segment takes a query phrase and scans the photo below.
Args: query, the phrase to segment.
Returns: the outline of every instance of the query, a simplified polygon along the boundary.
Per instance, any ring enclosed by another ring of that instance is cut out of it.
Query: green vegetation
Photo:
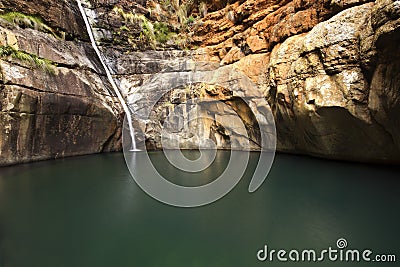
[[[187,23],[189,8],[190,7],[186,4],[181,4],[183,5],[174,5],[174,7],[176,14],[178,17],[179,21],[182,27],[183,26],[187,24]]]
[[[40,58],[38,56],[22,51],[16,49],[10,46],[0,46],[0,58],[4,59],[10,57],[25,62],[34,67],[39,68],[49,73],[54,74],[54,67],[55,65],[51,60]]]
[[[142,33],[148,38],[150,42],[151,41],[155,39],[154,28],[152,23],[147,20],[144,16],[141,16],[142,22],[141,20]]]
[[[135,13],[121,6],[117,5],[113,8],[114,15],[120,16],[122,22],[122,26],[115,30],[114,35],[115,37],[113,41],[116,44],[131,45],[132,48],[138,50],[154,49],[173,48],[188,49],[191,47],[193,32],[198,25],[200,18],[206,16],[208,7],[212,5],[213,0],[159,0],[148,7],[150,12],[144,15]],[[224,1],[229,3],[229,0]]]
[[[129,28],[125,25],[124,25],[120,27],[120,30],[123,31],[129,31]]]
[[[45,24],[41,18],[36,16],[28,15],[18,12],[10,12],[6,13],[0,14],[0,18],[1,18],[9,22],[17,25],[23,28],[30,28],[35,30],[40,31],[53,35],[54,37],[58,37],[51,27]]]
[[[118,7],[114,7],[113,11],[117,14],[122,17],[124,25],[120,27],[118,31],[113,34],[118,35],[118,39],[126,39],[128,43],[132,45],[136,49],[145,49],[150,48],[154,49],[161,46],[165,45],[169,40],[173,40],[177,35],[177,33],[173,32],[170,28],[167,23],[161,22],[155,22],[153,23],[149,20],[143,15],[134,14],[125,12],[122,8]]]
[[[170,10],[171,15],[177,15],[181,30],[186,31],[188,31],[187,26],[194,23],[196,19],[191,15],[190,14],[196,9],[198,5],[198,1],[194,0],[188,0],[182,1],[178,0],[174,0],[171,2],[164,2],[164,4],[168,4],[173,7],[172,8],[172,12],[170,7],[165,7]]]
[[[190,16],[187,20],[187,24],[191,24],[195,22],[195,18],[192,16]]]
[[[127,23],[133,24],[139,21],[140,20],[140,16],[136,14],[130,13],[125,13],[123,9],[119,7],[115,6],[113,9],[113,11],[117,14],[118,14],[123,17],[125,24],[129,24]]]
[[[176,34],[176,33],[170,31],[168,25],[162,22],[156,22],[154,25],[154,29],[155,37],[156,41],[163,44],[167,42],[169,40],[173,38]]]

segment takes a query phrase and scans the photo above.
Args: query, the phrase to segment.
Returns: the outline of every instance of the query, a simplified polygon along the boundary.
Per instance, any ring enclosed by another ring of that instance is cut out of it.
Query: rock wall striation
[[[190,32],[187,36],[192,51],[174,51],[174,47],[160,47],[154,51],[131,51],[129,42],[115,43],[115,33],[125,25],[115,15],[116,1],[92,1],[93,21],[99,37],[105,44],[103,49],[115,71],[127,95],[141,94],[135,98],[145,97],[153,93],[144,90],[134,91],[159,71],[170,73],[186,73],[185,62],[193,61],[202,65],[206,62],[222,67],[229,66],[247,75],[257,86],[260,93],[268,101],[274,115],[278,134],[278,151],[305,154],[336,159],[378,162],[400,162],[400,123],[397,115],[400,107],[400,81],[399,77],[400,49],[398,45],[400,36],[400,2],[389,0],[310,1],[304,0],[284,1],[262,0],[221,1],[211,7],[211,11],[190,26]],[[159,131],[154,122],[141,126],[153,148],[160,148]],[[218,143],[220,148],[227,148],[228,138],[217,124],[208,124],[206,133],[214,139],[227,139]],[[152,9],[158,1],[129,1],[135,5],[148,8],[148,14],[139,8],[137,12],[147,17],[149,21],[157,20]],[[170,113],[181,103],[187,101],[187,95],[178,102],[172,95],[172,99],[165,100],[164,108],[158,109],[161,117],[163,112]],[[220,75],[218,83],[224,84],[230,77]]]
[[[1,12],[0,21],[0,165],[8,165],[39,160],[119,150],[121,146],[121,131],[122,111],[117,99],[114,95],[97,58],[88,40],[83,21],[74,1],[20,1],[1,1],[0,6]]]

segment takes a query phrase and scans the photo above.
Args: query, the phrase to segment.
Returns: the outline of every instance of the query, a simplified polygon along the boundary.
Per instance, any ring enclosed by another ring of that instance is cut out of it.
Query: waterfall
[[[132,124],[132,119],[129,107],[127,105],[111,74],[111,72],[108,67],[98,47],[89,21],[85,11],[80,0],[77,0],[77,4],[84,20],[87,30],[92,46],[96,53],[106,73],[108,79],[121,104],[126,114],[132,143],[131,151],[138,151],[136,144],[135,137],[135,132],[134,128]]]

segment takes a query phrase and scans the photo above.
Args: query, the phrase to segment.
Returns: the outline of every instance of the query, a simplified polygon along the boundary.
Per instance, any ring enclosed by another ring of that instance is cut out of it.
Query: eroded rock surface
[[[338,159],[381,162],[400,162],[400,148],[399,144],[400,126],[398,117],[399,107],[399,40],[400,6],[399,1],[381,0],[373,1],[363,0],[341,1],[262,1],[246,0],[210,6],[211,11],[192,26],[193,33],[188,37],[193,46],[199,46],[192,52],[166,51],[132,52],[126,47],[105,45],[103,50],[116,73],[126,94],[136,101],[152,95],[150,91],[136,90],[161,71],[175,77],[175,73],[185,74],[185,62],[195,62],[201,66],[205,63],[232,67],[245,74],[257,85],[259,92],[269,103],[275,118],[278,135],[278,150]],[[148,143],[154,148],[161,148],[158,123],[151,122],[146,126],[141,126],[147,134]],[[199,131],[201,136],[205,134],[215,139],[216,135],[225,140],[216,142],[224,149],[229,140],[215,125],[203,122],[207,129]],[[180,104],[187,101],[187,97],[174,99],[164,99],[166,107],[158,109],[158,115],[162,118]],[[101,17],[109,17],[113,5],[106,1],[110,6],[108,12],[105,3],[101,5],[101,16],[95,16],[100,5],[93,5],[93,21],[98,25],[105,24]],[[187,135],[187,140],[181,140],[185,148],[191,148],[193,136]],[[230,77],[221,75],[217,83],[225,83]],[[111,36],[103,27],[99,27],[102,36]],[[226,118],[231,118],[228,111]]]
[[[0,165],[7,165],[31,161],[119,150],[121,146],[121,129],[122,113],[121,108],[107,80],[103,74],[103,70],[90,44],[86,42],[86,33],[74,2],[35,1],[31,2],[21,1],[2,1],[3,14],[12,11],[17,13],[24,24],[30,22],[21,11],[41,16],[43,25],[47,29],[51,27],[54,34],[46,33],[35,27],[23,27],[16,22],[0,19],[0,45],[3,52],[0,63]],[[77,39],[68,41],[68,36]]]
[[[275,114],[279,137],[278,147],[282,150],[349,160],[399,161],[400,151],[398,135],[400,130],[398,122],[392,114],[397,112],[399,108],[398,98],[400,93],[398,70],[400,48],[395,44],[399,39],[399,17],[396,12],[396,3],[392,1],[390,9],[392,13],[387,13],[388,1],[378,1],[346,9],[328,20],[320,23],[307,33],[290,37],[272,50],[265,85],[266,92]],[[386,20],[377,25],[377,18],[384,16]],[[385,109],[389,114],[383,115]]]

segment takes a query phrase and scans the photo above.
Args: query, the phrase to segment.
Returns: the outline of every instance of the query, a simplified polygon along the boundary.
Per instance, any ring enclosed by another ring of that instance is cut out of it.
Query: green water
[[[141,191],[130,176],[122,155],[117,153],[43,162],[0,169],[0,266],[118,266],[309,266],[398,266],[400,254],[399,238],[400,234],[400,168],[386,167],[318,160],[300,156],[278,155],[268,178],[258,191],[252,194],[247,193],[251,169],[236,188],[224,198],[208,206],[192,209],[175,208],[158,202]],[[397,263],[369,263],[359,264],[347,262],[295,263],[259,262],[255,254],[266,244],[273,249],[310,249],[321,250],[335,245],[338,238],[346,238],[350,248],[370,249],[377,253],[397,254]],[[166,170],[172,179],[184,180],[188,177],[176,177],[170,168],[165,167],[160,153],[153,153],[152,157],[158,168]],[[219,163],[228,157],[228,152],[218,152]],[[254,166],[258,155],[253,152],[251,160]],[[219,173],[217,169],[210,169],[208,173]]]

